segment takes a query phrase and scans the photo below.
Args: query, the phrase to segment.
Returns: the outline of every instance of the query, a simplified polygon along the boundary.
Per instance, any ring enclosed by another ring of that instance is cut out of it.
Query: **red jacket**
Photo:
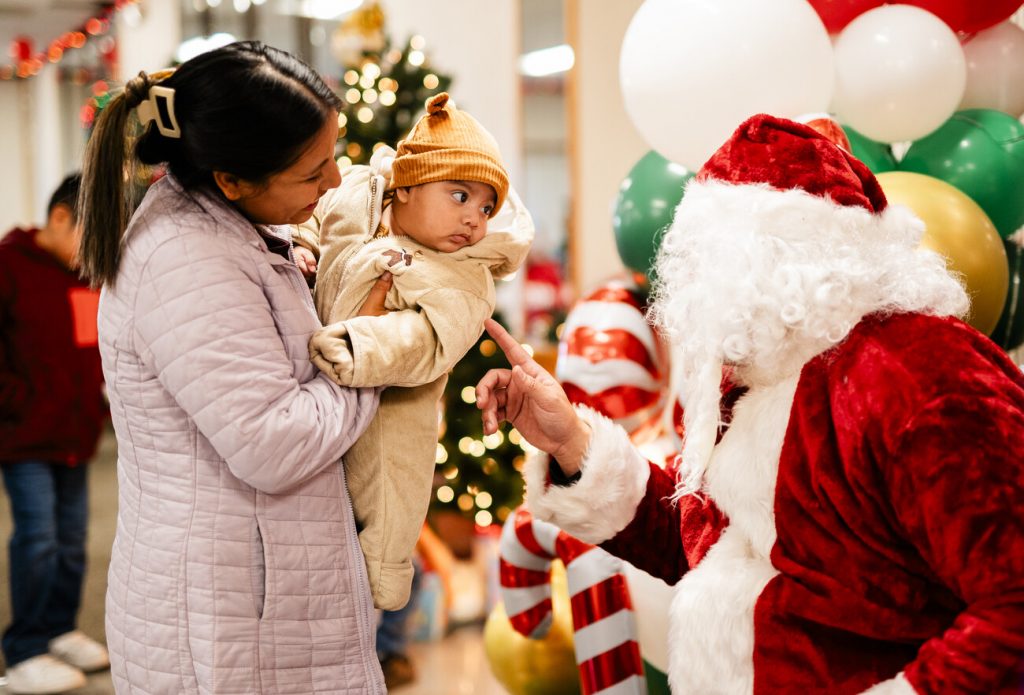
[[[0,240],[0,463],[33,459],[76,465],[87,461],[94,453],[106,412],[102,391],[102,373],[97,345],[96,314],[99,295],[34,241],[38,230],[15,229]]]
[[[875,693],[968,694],[1018,693],[1024,649],[1024,376],[996,346],[958,320],[906,314],[864,319],[840,345],[808,362],[797,380],[749,391],[735,406],[731,423],[716,449],[707,474],[705,496],[669,503],[675,482],[661,469],[645,463],[623,434],[591,416],[594,435],[580,481],[568,489],[543,484],[546,465],[528,473],[530,509],[571,533],[593,542],[677,586],[671,608],[670,671],[673,692],[822,693],[851,695],[879,685]]]

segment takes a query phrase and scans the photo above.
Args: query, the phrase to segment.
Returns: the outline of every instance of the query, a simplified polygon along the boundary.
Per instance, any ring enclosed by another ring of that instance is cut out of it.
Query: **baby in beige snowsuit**
[[[346,471],[375,606],[393,611],[408,602],[412,572],[411,556],[430,501],[438,431],[438,405],[449,371],[477,341],[495,305],[494,279],[511,274],[524,262],[533,236],[533,221],[512,190],[494,138],[470,115],[457,109],[444,92],[427,101],[427,111],[397,148],[378,147],[369,165],[344,169],[341,185],[324,195],[310,220],[299,227],[295,242],[319,254],[314,299],[324,328],[313,335],[309,350],[314,363],[337,383],[349,386],[386,386],[374,421],[345,456]],[[355,316],[376,280],[386,270],[394,277],[383,316]]]

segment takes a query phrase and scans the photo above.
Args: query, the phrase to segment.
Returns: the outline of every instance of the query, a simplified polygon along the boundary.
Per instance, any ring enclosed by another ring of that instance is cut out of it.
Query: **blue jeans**
[[[3,633],[2,648],[8,667],[48,651],[48,641],[75,628],[85,568],[85,544],[88,509],[86,467],[73,467],[42,461],[23,461],[2,464],[3,479],[10,502],[14,530],[9,542],[9,564],[12,623]]]
[[[414,557],[412,561],[414,572],[411,584],[410,598],[406,605],[400,609],[393,611],[382,611],[376,632],[376,650],[380,660],[392,655],[406,655],[406,647],[408,642],[409,626],[409,619],[416,610],[421,582],[422,570],[419,559]]]

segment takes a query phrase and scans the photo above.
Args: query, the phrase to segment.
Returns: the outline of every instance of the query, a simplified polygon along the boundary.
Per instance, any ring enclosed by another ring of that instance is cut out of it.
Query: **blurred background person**
[[[86,563],[85,546],[88,515],[86,465],[94,453],[106,415],[96,329],[97,296],[77,274],[77,250],[81,235],[77,209],[80,176],[67,176],[51,197],[42,229],[14,229],[0,240],[0,467],[11,508],[13,531],[9,543],[9,572],[12,621],[3,633],[2,646],[7,665],[8,690],[15,693],[56,693],[85,685],[83,672],[104,669],[109,663],[105,647],[75,629]]]

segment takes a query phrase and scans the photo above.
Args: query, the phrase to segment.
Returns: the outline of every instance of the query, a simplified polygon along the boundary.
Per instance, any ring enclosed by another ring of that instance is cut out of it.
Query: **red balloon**
[[[966,34],[972,34],[994,25],[1006,19],[1022,6],[1022,0],[906,0],[906,4],[914,5],[935,14],[955,31]]]
[[[814,8],[822,20],[829,33],[837,33],[858,16],[869,10],[884,5],[884,0],[809,0],[810,5]]]
[[[912,5],[926,10],[941,18],[953,31],[965,34],[972,34],[994,25],[1006,19],[1022,6],[1022,0],[902,0],[901,4]],[[888,3],[883,0],[809,0],[830,33],[837,33],[854,19],[865,12]]]

